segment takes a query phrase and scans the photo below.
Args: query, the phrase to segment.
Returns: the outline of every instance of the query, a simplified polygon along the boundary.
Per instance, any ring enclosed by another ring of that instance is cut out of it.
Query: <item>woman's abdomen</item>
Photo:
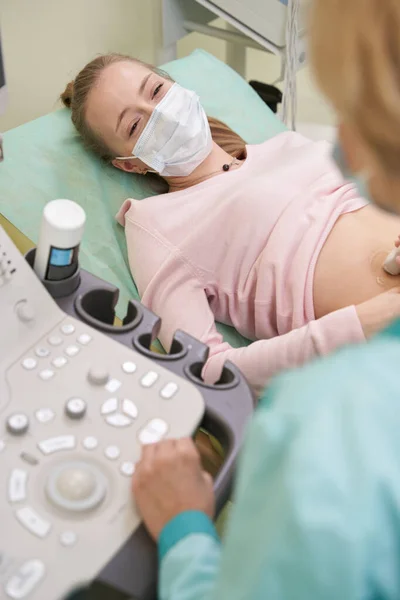
[[[314,274],[314,307],[316,319],[334,311],[349,305],[356,305],[392,287],[400,285],[400,276],[390,276],[383,269],[383,263],[388,253],[393,249],[395,240],[400,233],[400,218],[387,214],[372,206],[367,206],[352,213],[347,213],[339,218],[327,239],[319,255]]]

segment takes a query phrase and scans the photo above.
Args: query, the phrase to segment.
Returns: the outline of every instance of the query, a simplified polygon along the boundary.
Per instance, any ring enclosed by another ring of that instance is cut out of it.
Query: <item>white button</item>
[[[107,382],[109,378],[109,374],[107,370],[106,370],[101,367],[93,367],[89,370],[88,374],[88,378],[91,383],[95,385],[105,385]]]
[[[125,427],[130,425],[131,423],[131,419],[119,413],[115,413],[106,417],[106,422],[110,425],[116,427]]]
[[[42,453],[46,455],[52,454],[52,453],[64,450],[72,450],[75,446],[75,437],[71,435],[65,435],[47,439],[37,444]]]
[[[87,345],[91,342],[92,338],[89,334],[81,334],[78,338],[78,342],[82,345],[86,346]]]
[[[63,342],[62,338],[58,336],[52,336],[48,338],[48,340],[49,344],[53,346],[58,346],[62,344]]]
[[[75,419],[79,419],[83,417],[86,413],[87,405],[83,399],[79,398],[70,398],[66,404],[65,411],[68,417]]]
[[[175,382],[170,382],[161,390],[160,394],[163,399],[170,399],[175,395],[178,390],[178,386]]]
[[[139,439],[142,444],[146,444],[158,442],[164,437],[168,430],[168,426],[166,422],[160,419],[152,419],[139,434]]]
[[[159,442],[162,438],[158,433],[147,430],[148,429],[144,429],[139,433],[139,438],[140,442],[144,445],[151,444]]]
[[[64,324],[61,328],[61,332],[65,335],[70,335],[74,333],[75,331],[75,326],[71,324]]]
[[[45,347],[37,347],[35,351],[35,353],[38,357],[43,358],[47,357],[50,353],[50,351]]]
[[[122,409],[125,414],[135,420],[138,414],[138,410],[135,404],[131,401],[127,399],[123,399],[123,405]]]
[[[128,362],[124,362],[122,366],[123,371],[128,374],[133,374],[137,369],[136,364],[130,361],[126,361]]]
[[[151,429],[151,430],[163,435],[168,431],[168,426],[166,422],[161,419],[155,419],[152,420],[148,423],[147,428]]]
[[[118,408],[118,400],[115,398],[111,398],[106,401],[103,404],[101,408],[101,414],[106,415],[115,412]]]
[[[55,374],[53,370],[49,369],[45,369],[39,373],[39,377],[44,381],[47,381],[53,378]]]
[[[132,476],[135,470],[135,464],[129,461],[125,461],[127,462],[123,462],[120,468],[121,473],[126,476]]]
[[[37,365],[37,361],[33,358],[27,357],[29,358],[24,359],[22,363],[22,366],[27,370],[31,370],[35,369]]]
[[[68,547],[70,547],[76,544],[78,537],[76,533],[72,531],[64,531],[60,536],[60,542],[63,546]]]
[[[75,345],[70,345],[72,346],[68,346],[65,350],[65,354],[66,352],[67,356],[72,357],[76,356],[80,351],[80,349],[79,347]]]
[[[5,448],[5,442],[2,440],[0,440],[0,454]]]
[[[98,445],[98,441],[95,437],[91,436],[87,436],[83,441],[83,445],[86,450],[94,450]]]
[[[44,576],[45,572],[45,565],[39,560],[31,560],[26,562],[21,566],[16,575],[13,576],[6,584],[5,589],[7,596],[13,600],[24,600],[36,588]]]
[[[28,474],[26,471],[19,469],[14,469],[11,474],[9,479],[8,488],[8,498],[10,502],[20,502],[26,499],[27,495],[27,486]]]
[[[45,538],[49,533],[51,528],[51,524],[47,521],[42,518],[30,507],[25,507],[20,509],[16,512],[16,516],[19,522],[25,527],[32,533],[37,536],[41,538]]]
[[[29,421],[28,416],[22,413],[19,413],[12,415],[8,418],[7,423],[7,428],[9,432],[16,435],[20,435],[25,433],[28,429],[29,425]]]
[[[109,446],[105,449],[105,453],[104,451],[106,457],[111,460],[116,460],[120,455],[120,449],[116,446]]]
[[[44,408],[37,410],[35,414],[36,418],[40,423],[44,424],[49,422],[53,420],[55,416],[55,414],[53,410],[48,408]]]
[[[61,368],[65,366],[68,362],[68,361],[64,356],[61,356],[57,357],[52,361],[52,365],[57,368]]]
[[[110,379],[106,385],[105,388],[110,394],[114,393],[121,387],[122,383],[122,382],[116,379]]]
[[[149,371],[141,380],[141,385],[146,388],[150,388],[153,384],[154,385],[158,378],[158,374],[157,373],[153,371]]]

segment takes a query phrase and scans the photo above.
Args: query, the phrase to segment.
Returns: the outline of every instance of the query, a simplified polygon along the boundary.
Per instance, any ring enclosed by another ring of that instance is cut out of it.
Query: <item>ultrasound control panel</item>
[[[0,227],[0,600],[62,600],[72,588],[103,576],[108,585],[114,585],[137,598],[153,598],[156,575],[154,546],[144,533],[131,491],[131,479],[143,446],[169,437],[176,438],[193,435],[199,424],[208,419],[211,424],[218,412],[216,390],[201,383],[192,350],[199,352],[195,342],[178,335],[176,357],[158,357],[151,352],[149,344],[154,332],[149,331],[148,314],[138,305],[128,310],[129,316],[117,334],[113,328],[102,305],[115,292],[87,274],[89,283],[81,283],[70,296],[55,301]],[[232,466],[232,442],[237,426],[227,426],[229,470],[224,469],[216,483],[216,490],[223,496]],[[250,393],[245,385],[244,404],[246,415],[251,412]],[[227,398],[233,380],[221,386],[219,398]],[[243,414],[237,414],[242,427],[244,423]]]

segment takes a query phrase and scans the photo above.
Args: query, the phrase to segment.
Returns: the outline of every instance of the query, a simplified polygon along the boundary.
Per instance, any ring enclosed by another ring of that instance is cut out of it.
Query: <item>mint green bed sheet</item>
[[[115,221],[114,216],[124,200],[129,197],[142,199],[155,193],[145,177],[126,174],[101,162],[83,148],[70,120],[70,112],[66,109],[61,109],[10,131],[5,134],[5,162],[0,165],[0,212],[36,244],[43,207],[49,201],[56,198],[69,198],[82,205],[87,215],[87,224],[80,257],[82,267],[117,286],[120,290],[120,300],[117,311],[119,316],[123,317],[128,298],[138,298],[138,294],[129,269],[124,231]],[[232,69],[203,50],[197,50],[188,57],[172,62],[162,67],[180,84],[196,91],[199,95],[208,115],[219,118],[240,134],[249,143],[259,143],[285,130],[284,126],[275,116],[246,82]],[[224,337],[234,346],[244,345],[245,341],[235,330],[224,325],[219,325]]]

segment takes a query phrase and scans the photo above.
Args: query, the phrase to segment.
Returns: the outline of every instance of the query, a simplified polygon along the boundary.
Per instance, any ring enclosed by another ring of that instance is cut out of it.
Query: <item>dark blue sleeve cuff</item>
[[[204,513],[200,511],[187,511],[181,513],[171,520],[163,529],[159,537],[158,544],[158,552],[160,563],[171,548],[188,535],[195,534],[207,534],[219,542],[219,537],[213,524],[209,517]]]

